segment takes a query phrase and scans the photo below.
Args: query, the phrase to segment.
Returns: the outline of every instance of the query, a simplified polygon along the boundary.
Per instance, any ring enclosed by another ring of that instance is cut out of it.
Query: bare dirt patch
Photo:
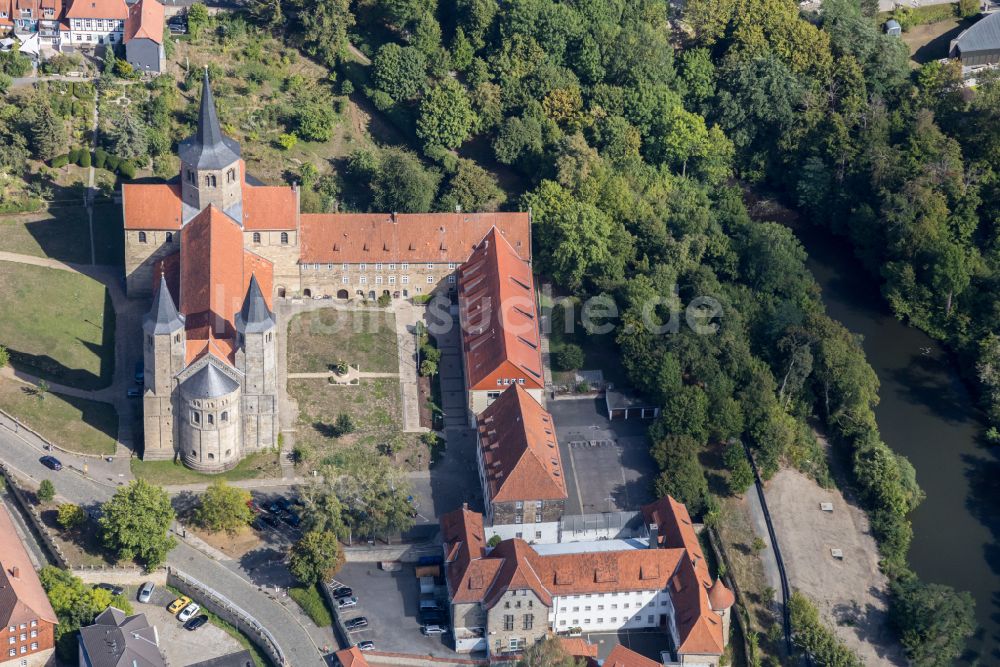
[[[201,539],[213,547],[224,553],[231,558],[238,559],[248,553],[261,547],[263,543],[257,533],[247,525],[232,535],[224,531],[212,532],[194,528],[188,528]]]
[[[907,32],[902,35],[903,42],[909,47],[911,64],[914,68],[934,60],[947,57],[950,42],[975,21],[968,19],[960,19],[956,17],[933,23],[914,26]]]
[[[835,627],[837,634],[869,664],[905,664],[887,623],[888,595],[886,578],[879,570],[877,545],[871,534],[867,518],[862,509],[848,502],[837,489],[823,489],[805,475],[790,469],[782,469],[767,484],[766,495],[791,587],[805,594],[816,604],[822,616]],[[822,511],[819,503],[833,503],[833,512]],[[831,549],[842,549],[843,559],[837,559],[831,555]]]

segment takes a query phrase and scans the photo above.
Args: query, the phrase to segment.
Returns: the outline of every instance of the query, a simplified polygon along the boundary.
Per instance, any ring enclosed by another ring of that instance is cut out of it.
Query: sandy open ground
[[[823,617],[835,627],[838,635],[862,657],[868,665],[905,664],[898,644],[894,641],[887,623],[887,579],[879,570],[877,545],[870,533],[867,517],[861,509],[848,503],[838,490],[820,488],[813,480],[794,470],[782,469],[768,482],[765,493],[791,587],[807,595],[816,605]],[[833,503],[833,512],[821,511],[820,502]],[[832,558],[831,549],[842,549],[843,560]]]

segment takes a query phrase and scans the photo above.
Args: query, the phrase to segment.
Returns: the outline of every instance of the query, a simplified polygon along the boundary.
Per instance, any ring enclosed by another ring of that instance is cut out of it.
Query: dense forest
[[[607,296],[622,308],[616,341],[630,380],[664,407],[652,431],[654,457],[664,469],[656,485],[711,521],[715,504],[698,458],[712,444],[747,441],[765,477],[787,462],[829,482],[806,421],[815,417],[853,468],[852,485],[860,489],[892,581],[894,624],[914,665],[951,665],[973,627],[970,596],[919,582],[906,565],[911,529],[906,516],[922,499],[911,464],[881,442],[873,411],[879,383],[852,334],[825,315],[801,245],[785,226],[750,219],[741,186],[775,190],[811,217],[850,238],[897,313],[962,350],[977,366],[990,414],[1000,419],[1000,338],[989,333],[1000,315],[991,298],[997,241],[991,220],[1000,205],[993,167],[1000,80],[988,79],[969,103],[955,69],[934,64],[910,75],[905,45],[881,32],[873,1],[825,0],[820,14],[804,17],[793,0],[689,0],[678,17],[663,0],[497,0],[252,0],[254,20],[299,42],[306,51],[332,65],[405,135],[414,150],[361,151],[352,157],[333,193],[347,207],[404,210],[507,207],[533,211],[536,271],[580,297]],[[667,336],[651,332],[644,319],[665,325],[673,312],[701,296],[712,296],[723,308],[703,314],[715,335],[699,335],[686,326]],[[820,664],[852,664],[835,643],[812,642],[800,632],[796,640]],[[742,457],[728,456],[734,493],[744,491],[750,479],[737,471]],[[350,43],[371,57],[371,68],[359,68],[347,56]],[[510,174],[503,191],[482,165]]]

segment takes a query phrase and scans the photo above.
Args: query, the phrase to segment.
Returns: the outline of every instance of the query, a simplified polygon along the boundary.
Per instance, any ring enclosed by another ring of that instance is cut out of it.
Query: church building
[[[180,178],[158,183],[126,183],[122,190],[125,244],[125,278],[129,297],[153,297],[152,307],[143,323],[144,376],[143,411],[146,459],[178,459],[198,471],[219,472],[233,468],[245,455],[277,445],[280,428],[276,355],[277,326],[272,299],[301,297],[372,300],[384,295],[394,299],[457,292],[458,268],[492,238],[527,267],[531,261],[530,216],[526,213],[361,213],[307,214],[300,211],[297,186],[266,186],[247,174],[239,143],[223,134],[207,73],[203,80],[197,132],[179,145]]]

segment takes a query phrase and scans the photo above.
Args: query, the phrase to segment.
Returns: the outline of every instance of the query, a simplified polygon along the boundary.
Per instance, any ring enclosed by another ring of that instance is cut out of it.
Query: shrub
[[[279,146],[284,150],[291,150],[297,144],[298,138],[295,134],[283,133],[278,137],[277,142]]]
[[[340,412],[335,423],[335,428],[338,435],[344,435],[352,433],[355,429],[355,425],[349,414]]]
[[[378,306],[382,307],[386,307],[390,305],[391,301],[391,296],[388,294],[383,294],[378,297],[377,302]]]
[[[487,547],[494,548],[500,544],[502,540],[499,535],[492,535],[487,542]]]
[[[90,168],[92,160],[90,151],[82,148],[79,152],[77,163],[80,167],[86,168]]]
[[[68,151],[67,157],[68,163],[78,164],[80,159],[80,149],[75,148]]]
[[[354,84],[350,80],[346,79],[340,83],[340,90],[341,94],[345,96],[349,96],[354,93]]]
[[[51,480],[45,479],[40,484],[37,494],[38,499],[44,502],[49,502],[55,497],[55,488]]]
[[[129,161],[125,160],[120,162],[118,168],[118,173],[124,178],[129,179],[133,179],[135,176],[135,166]]]
[[[583,350],[580,346],[573,344],[565,344],[557,356],[557,361],[561,370],[566,371],[570,371],[579,369],[584,365],[585,357]]]
[[[103,169],[105,168],[108,156],[107,152],[101,148],[97,148],[94,154],[94,166],[99,169]]]
[[[63,167],[67,165],[69,161],[69,156],[65,154],[54,157],[51,162],[51,166],[54,168],[59,168]]]
[[[120,164],[121,164],[121,159],[115,155],[111,154],[107,154],[105,165],[106,169],[112,172],[117,172]]]
[[[57,513],[57,521],[64,530],[72,530],[82,525],[86,519],[85,511],[80,506],[70,503],[60,504]]]

